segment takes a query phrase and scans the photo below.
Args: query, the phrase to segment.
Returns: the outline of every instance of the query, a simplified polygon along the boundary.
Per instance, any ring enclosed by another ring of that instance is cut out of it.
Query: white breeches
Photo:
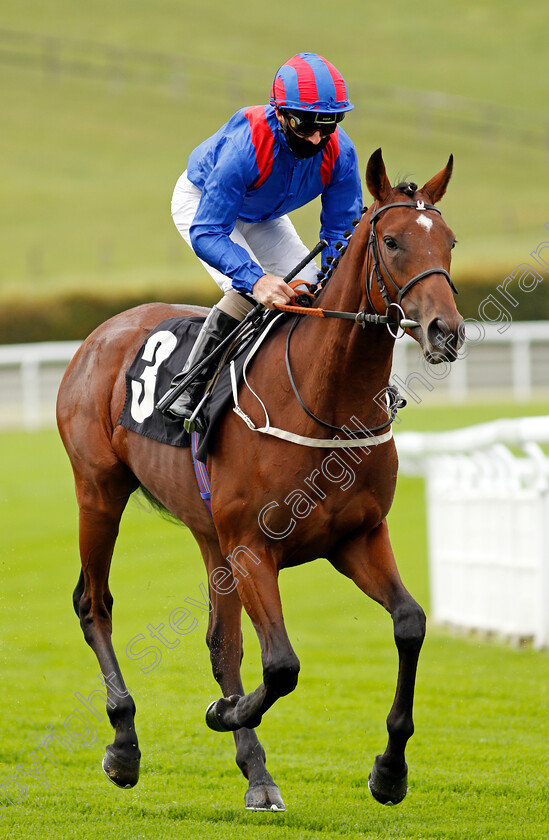
[[[261,266],[266,273],[284,277],[308,254],[308,250],[300,238],[288,216],[284,215],[269,222],[247,223],[237,220],[230,238],[245,249],[253,260]],[[171,211],[174,222],[181,235],[192,249],[189,231],[198,207],[201,195],[201,191],[189,181],[185,170],[177,181],[172,198]],[[224,294],[232,288],[232,280],[204,261],[200,260]],[[300,273],[300,278],[314,284],[317,282],[318,267],[312,260]]]

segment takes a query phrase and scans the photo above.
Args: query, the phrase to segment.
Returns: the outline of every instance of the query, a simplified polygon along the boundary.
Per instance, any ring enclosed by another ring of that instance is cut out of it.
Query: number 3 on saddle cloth
[[[126,400],[118,422],[121,426],[142,435],[172,446],[191,447],[196,478],[202,497],[211,514],[209,497],[210,485],[205,461],[210,447],[213,443],[212,433],[217,422],[233,399],[228,364],[222,368],[211,395],[201,409],[206,431],[203,436],[195,432],[190,435],[185,431],[182,419],[163,414],[155,409],[156,403],[169,388],[174,376],[181,371],[204,322],[204,318],[194,317],[165,319],[149,334],[126,372]],[[244,350],[249,344],[245,339],[236,351],[235,367],[239,380],[245,357]]]

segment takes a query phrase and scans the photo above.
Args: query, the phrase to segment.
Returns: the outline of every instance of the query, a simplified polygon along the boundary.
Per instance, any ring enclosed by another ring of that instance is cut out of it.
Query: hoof
[[[250,788],[246,791],[245,798],[245,804],[246,810],[263,811],[273,811],[271,812],[286,811],[285,806],[277,786],[273,784],[260,784]]]
[[[250,710],[248,705],[248,717],[246,717],[244,712],[241,712],[241,720],[237,715],[236,709],[240,701],[244,699],[239,695],[231,695],[230,697],[211,702],[206,711],[205,717],[208,727],[215,731],[224,732],[235,731],[242,728],[247,728],[252,729],[256,727],[261,723],[262,715],[258,713],[254,715],[250,714]]]
[[[138,783],[139,776],[140,758],[129,760],[124,760],[116,756],[114,752],[107,746],[102,763],[102,769],[109,780],[118,787],[125,789],[134,787]]]
[[[227,732],[231,730],[224,726],[218,718],[216,714],[216,708],[218,701],[212,701],[207,708],[205,715],[206,725],[211,729],[215,731],[222,732]]]
[[[400,803],[405,797],[408,789],[407,780],[407,767],[402,778],[397,779],[379,766],[379,755],[374,762],[374,766],[368,780],[368,787],[370,792],[376,801],[383,805],[395,805]]]

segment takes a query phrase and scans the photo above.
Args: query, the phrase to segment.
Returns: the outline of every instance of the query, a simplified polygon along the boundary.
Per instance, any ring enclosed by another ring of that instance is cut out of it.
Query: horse
[[[394,496],[398,462],[385,400],[396,332],[381,325],[396,320],[418,342],[428,363],[454,362],[463,341],[463,320],[456,307],[449,271],[455,237],[435,205],[443,197],[452,173],[453,159],[420,189],[413,182],[390,186],[380,148],[369,158],[365,181],[374,201],[347,235],[347,247],[315,302],[325,313],[354,313],[353,318],[289,316],[267,336],[238,391],[238,410],[224,412],[206,461],[212,487],[210,516],[199,493],[189,449],[168,446],[118,425],[125,398],[125,372],[150,330],[167,317],[205,315],[203,307],[149,303],[121,313],[99,326],[84,342],[67,369],[58,393],[57,414],[59,431],[73,468],[79,513],[80,576],[72,599],[85,639],[97,656],[107,688],[107,713],[116,734],[101,763],[110,781],[123,788],[137,784],[141,754],[134,724],[135,704],[127,689],[111,641],[113,598],[107,581],[120,520],[130,495],[139,487],[190,529],[198,544],[208,573],[211,608],[206,638],[213,674],[224,696],[209,705],[205,720],[213,730],[234,732],[236,763],[248,781],[244,805],[251,810],[286,810],[279,789],[265,766],[265,753],[255,730],[274,701],[296,689],[300,664],[285,627],[277,578],[281,570],[323,557],[391,614],[399,660],[396,691],[387,719],[388,741],[384,752],[375,758],[367,787],[381,804],[397,804],[406,796],[408,771],[404,749],[414,729],[412,712],[417,663],[425,632],[425,613],[402,583],[391,546],[386,518]],[[242,658],[241,611],[244,606],[261,642],[262,682],[253,692],[245,693],[239,672]],[[350,493],[331,493],[329,476],[351,463],[355,477]],[[294,440],[261,433],[257,395],[267,404],[273,429],[284,427]],[[335,434],[334,430],[349,430],[350,418],[360,418],[359,433]],[[295,495],[295,487],[308,487],[308,492]]]

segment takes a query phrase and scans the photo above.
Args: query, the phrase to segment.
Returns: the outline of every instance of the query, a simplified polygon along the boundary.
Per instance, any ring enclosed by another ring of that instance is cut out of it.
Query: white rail
[[[549,460],[539,444],[549,444],[549,416],[499,421],[445,433],[402,433],[395,436],[403,472],[425,475],[432,615],[436,620],[460,628],[496,633],[515,640],[532,639],[536,648],[549,647]]]
[[[31,430],[55,424],[55,400],[59,384],[67,365],[80,345],[80,342],[43,342],[45,343],[8,345],[0,346],[0,428],[23,428]]]
[[[478,330],[472,326],[468,330],[475,340],[468,344],[462,358],[452,365],[429,366],[424,360],[417,344],[409,335],[396,343],[392,379],[410,403],[446,400],[461,402],[471,397],[504,396],[523,401],[540,394],[549,394],[549,321],[533,322],[512,322],[508,324],[481,324]],[[19,428],[34,429],[54,423],[54,407],[56,391],[64,369],[79,346],[79,342],[53,342],[47,343],[0,346],[0,428]]]
[[[497,421],[451,432],[431,433],[402,432],[395,435],[403,473],[425,476],[427,505],[432,608],[435,619],[461,627],[497,632],[514,638],[532,638],[537,647],[549,646],[549,461],[539,444],[549,444],[549,416]],[[55,398],[64,369],[80,345],[78,341],[0,347],[0,427],[34,429],[55,423]],[[522,347],[522,360],[532,356],[523,349],[540,340],[549,353],[549,324],[515,324],[509,335],[487,335],[486,340],[513,349],[511,334]],[[519,392],[525,393],[524,382]]]
[[[444,398],[459,402],[477,394],[492,395],[506,394],[518,401],[527,401],[540,392],[549,393],[549,321],[513,322],[504,323],[487,323],[469,324],[467,331],[470,341],[456,363],[449,365],[429,366],[423,358],[419,346],[411,337],[406,336],[395,344],[393,372],[400,380],[399,387],[409,399],[417,403],[430,399]],[[401,382],[411,383],[407,393]]]

